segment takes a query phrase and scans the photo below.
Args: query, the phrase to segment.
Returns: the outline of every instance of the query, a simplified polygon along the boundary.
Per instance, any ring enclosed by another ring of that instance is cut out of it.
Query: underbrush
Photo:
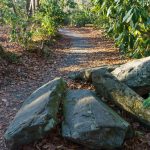
[[[9,25],[10,29],[11,29],[10,33],[10,37],[11,41],[16,42],[21,45],[24,49],[28,49],[29,45],[33,42],[33,38],[38,36],[41,38],[41,42],[42,41],[49,40],[54,36],[57,34],[58,28],[62,25],[64,21],[65,13],[61,7],[61,3],[56,1],[57,0],[46,0],[40,1],[39,5],[36,9],[31,12],[28,10],[26,10],[24,6],[27,5],[27,2],[23,1],[24,2],[20,1],[14,2],[15,1],[2,0],[0,3],[0,12],[1,20],[0,20],[3,25]]]
[[[16,54],[12,52],[6,51],[3,49],[1,45],[0,46],[0,59],[5,59],[7,61],[11,63],[18,63],[19,61],[19,56]]]
[[[70,22],[71,26],[82,27],[83,27],[87,24],[92,24],[92,17],[89,12],[83,11],[84,10],[80,11],[77,11],[71,14],[69,20],[70,18]]]

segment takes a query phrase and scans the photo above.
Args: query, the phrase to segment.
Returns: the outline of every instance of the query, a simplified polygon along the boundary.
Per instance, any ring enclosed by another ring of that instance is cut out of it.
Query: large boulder
[[[135,92],[126,85],[125,84],[121,82],[115,77],[105,69],[98,69],[100,70],[94,72],[92,77],[93,85],[95,86],[96,90],[97,93],[102,97],[103,97],[108,100],[112,101],[125,110],[131,114],[141,122],[150,127],[150,109],[148,108],[144,108],[143,103],[143,98],[141,97]]]
[[[122,82],[124,83],[137,92],[138,94],[143,95],[144,95],[150,92],[150,57],[145,58],[132,61],[120,66],[121,67],[116,68],[112,73],[114,76]]]
[[[123,119],[116,113],[99,99],[97,98],[93,92],[86,90],[69,90],[67,93],[66,99],[64,101],[64,121],[62,125],[62,133],[63,137],[90,148],[94,149],[98,149],[102,148],[111,149],[121,147],[126,137],[127,137],[131,136],[132,132],[130,131],[132,131],[128,122],[127,122]]]
[[[104,68],[108,69],[109,72],[111,72],[116,69],[116,68],[120,66],[121,65],[101,65],[103,66],[92,68],[88,68],[81,70],[80,71],[69,74],[69,78],[73,80],[79,80],[88,82],[92,82],[92,74],[93,72],[102,68]]]
[[[34,141],[41,138],[48,133],[57,125],[58,121],[58,113],[61,101],[62,101],[66,88],[66,83],[61,78],[57,78],[53,80],[44,85],[34,92],[23,104],[23,105],[8,128],[4,136],[9,147],[16,150],[19,145],[26,144]]]

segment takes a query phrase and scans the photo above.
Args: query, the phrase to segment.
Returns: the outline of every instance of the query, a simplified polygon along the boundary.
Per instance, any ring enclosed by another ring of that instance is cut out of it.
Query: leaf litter
[[[37,88],[48,81],[56,77],[61,76],[65,78],[68,82],[68,86],[72,89],[85,89],[94,90],[94,87],[87,83],[82,82],[75,82],[68,79],[67,75],[71,72],[78,71],[84,68],[95,67],[106,64],[118,64],[125,63],[131,59],[124,59],[120,54],[118,49],[114,47],[114,42],[110,39],[108,39],[102,30],[97,30],[90,27],[78,28],[69,28],[70,31],[77,33],[82,34],[83,38],[93,45],[91,48],[89,48],[87,53],[83,53],[75,54],[71,53],[71,46],[72,46],[70,37],[64,35],[48,48],[52,49],[51,50],[51,57],[48,59],[41,56],[36,53],[37,52],[32,53],[25,50],[16,43],[14,42],[9,42],[8,31],[10,30],[5,27],[0,27],[0,43],[6,50],[14,53],[20,55],[20,61],[17,63],[11,63],[3,59],[0,59],[0,150],[8,150],[3,139],[3,135],[9,124],[21,106],[22,102]],[[71,142],[61,137],[61,130],[59,124],[58,127],[51,132],[48,136],[43,139],[31,144],[22,146],[21,150],[81,150],[88,149],[76,144]],[[123,149],[126,150],[150,150],[150,131],[142,126],[134,120],[125,112],[115,107],[113,103],[109,105],[118,112],[122,116],[128,121],[132,124],[132,126],[136,132],[135,136],[131,139],[124,142]],[[83,56],[85,61],[76,61],[76,58],[80,58],[82,60]]]

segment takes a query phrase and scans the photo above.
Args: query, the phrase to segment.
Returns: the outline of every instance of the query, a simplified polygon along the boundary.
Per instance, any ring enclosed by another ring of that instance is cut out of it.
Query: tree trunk
[[[36,13],[35,12],[39,7],[39,0],[27,0],[27,10],[28,14],[32,15],[32,14]]]
[[[39,0],[35,0],[35,10],[37,10],[39,6]]]
[[[112,101],[113,101],[119,106],[125,110],[130,113],[134,116],[141,122],[150,127],[150,110],[148,107],[147,109],[143,107],[143,98],[141,97],[137,94],[131,89],[126,85],[123,83],[122,83],[115,77],[105,69],[100,69],[96,71],[92,74],[92,80],[97,92],[100,96]]]

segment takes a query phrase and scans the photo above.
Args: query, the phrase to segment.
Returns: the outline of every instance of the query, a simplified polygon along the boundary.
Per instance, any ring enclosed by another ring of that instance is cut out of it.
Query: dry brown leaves
[[[69,52],[70,55],[70,39],[67,37],[63,37],[50,47],[52,50],[51,59],[46,59],[42,57],[36,53],[30,53],[22,49],[19,45],[15,43],[9,42],[8,33],[8,28],[4,27],[5,28],[0,27],[0,42],[6,50],[16,53],[20,56],[20,62],[16,64],[12,64],[2,59],[0,61],[0,150],[7,150],[2,137],[9,123],[13,118],[20,107],[22,102],[38,87],[57,76],[63,76],[68,82],[68,87],[72,89],[86,89],[93,90],[94,88],[90,84],[86,83],[75,82],[67,79],[67,73],[78,70],[82,68],[94,67],[99,66],[105,64],[117,64],[124,63],[129,60],[124,60],[120,55],[118,49],[114,47],[114,44],[112,40],[106,38],[104,32],[93,29],[89,27],[85,28],[74,28],[68,29],[81,34],[90,42],[94,45],[85,56],[87,61],[78,63],[78,65],[75,61],[73,65],[68,62],[66,56]],[[83,147],[68,141],[64,139],[60,136],[61,133],[60,126],[59,126],[53,131],[44,139],[32,144],[23,146],[20,150],[79,150],[83,149]],[[137,134],[135,137],[125,142],[123,149],[130,150],[146,150],[150,149],[150,132],[144,128],[136,122],[129,116],[124,112],[115,107],[113,104],[110,104],[111,107],[120,113],[125,119],[131,123]]]

